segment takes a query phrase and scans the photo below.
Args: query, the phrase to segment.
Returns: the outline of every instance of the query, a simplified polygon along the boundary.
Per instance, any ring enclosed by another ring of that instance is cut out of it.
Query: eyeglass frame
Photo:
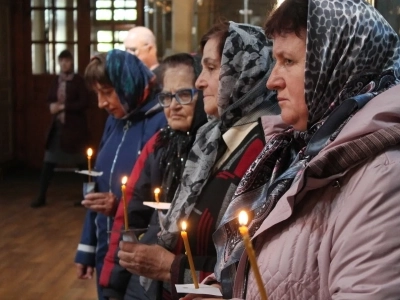
[[[185,89],[180,89],[175,92],[174,94],[170,93],[165,93],[161,92],[157,95],[157,99],[159,103],[163,108],[167,108],[171,105],[174,98],[180,105],[187,105],[193,102],[193,100],[194,96],[201,90],[194,88],[183,88]],[[177,94],[182,91],[190,91],[191,93],[191,99],[190,101],[186,103],[182,103],[181,100]],[[167,105],[164,105],[160,99],[159,100],[160,95],[167,95],[171,97],[171,103]]]

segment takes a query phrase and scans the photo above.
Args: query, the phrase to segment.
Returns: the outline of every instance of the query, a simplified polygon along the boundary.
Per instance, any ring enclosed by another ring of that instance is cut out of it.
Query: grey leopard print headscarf
[[[213,237],[217,250],[217,262],[214,273],[221,284],[226,299],[233,288],[230,279],[234,277],[235,270],[234,265],[239,260],[244,248],[242,239],[238,231],[237,215],[241,209],[247,210],[253,218],[249,226],[250,235],[254,234],[284,193],[288,190],[296,176],[304,169],[313,156],[308,156],[305,146],[313,135],[317,135],[324,126],[324,122],[330,116],[335,108],[351,97],[362,98],[367,102],[378,94],[399,83],[400,71],[400,40],[396,33],[375,9],[361,0],[309,0],[307,30],[307,47],[305,71],[305,91],[309,114],[309,131],[301,133],[295,131],[290,127],[282,133],[276,135],[269,141],[243,177],[226,212]],[[330,128],[331,135],[328,143],[335,138],[351,116],[358,110],[350,111],[341,116],[345,120],[336,127]],[[314,156],[327,144],[323,144],[313,154]],[[284,162],[294,161],[289,168]],[[297,158],[293,160],[293,153],[298,153]],[[368,155],[373,155],[371,150]]]
[[[362,0],[310,0],[309,5],[309,12],[307,36],[306,79],[305,84],[306,98],[309,114],[309,125],[313,125],[330,114],[332,110],[345,100],[360,93],[368,84],[381,77],[384,71],[388,71],[398,79],[400,75],[400,44],[398,35],[376,9],[367,4]]]
[[[224,45],[221,62],[218,103],[220,119],[211,120],[198,131],[195,142],[186,162],[182,179],[163,224],[163,228],[159,237],[159,243],[170,250],[175,246],[179,231],[178,222],[188,218],[196,203],[197,199],[211,174],[214,166],[220,155],[226,149],[221,137],[223,133],[231,127],[253,122],[262,115],[279,113],[279,108],[276,102],[275,92],[267,91],[265,87],[266,81],[273,67],[272,52],[272,42],[266,39],[262,28],[249,25],[230,22],[229,27],[229,34]]]

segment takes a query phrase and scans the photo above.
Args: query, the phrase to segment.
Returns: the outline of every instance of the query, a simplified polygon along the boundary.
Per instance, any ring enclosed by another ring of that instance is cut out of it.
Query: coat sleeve
[[[342,200],[341,208],[333,230],[332,237],[331,262],[329,268],[328,282],[330,294],[334,300],[345,300],[361,299],[365,300],[382,299],[399,299],[400,291],[400,240],[399,236],[400,228],[400,185],[398,181],[400,177],[400,170],[399,147],[394,150],[390,150],[374,159],[359,171],[352,175],[346,186],[347,191]]]
[[[79,263],[84,265],[95,266],[95,261],[97,241],[97,237],[96,233],[97,227],[95,222],[97,215],[95,211],[87,210],[84,221],[80,242],[78,246],[75,258],[75,262]],[[106,122],[105,128],[103,134],[99,147],[99,152],[113,128],[113,120],[110,116]]]
[[[152,214],[154,210],[142,204],[141,201],[145,198],[148,200],[150,189],[152,182],[152,177],[149,173],[149,166],[153,161],[153,150],[155,141],[158,134],[155,134],[146,144],[141,153],[129,177],[127,185],[127,193],[129,220],[129,228],[147,228]],[[109,247],[105,258],[103,267],[100,278],[100,284],[102,287],[104,296],[111,298],[122,298],[130,281],[131,274],[125,269],[120,266],[117,254],[119,250],[118,244],[121,239],[120,232],[124,225],[124,217],[123,202],[120,200],[115,217],[111,234]],[[141,195],[141,199],[136,199],[137,195]],[[140,202],[136,205],[131,205],[135,202]]]
[[[79,263],[86,266],[95,266],[95,258],[97,241],[96,232],[96,228],[95,221],[97,214],[95,211],[87,210],[80,242],[78,246],[75,258],[75,263]]]

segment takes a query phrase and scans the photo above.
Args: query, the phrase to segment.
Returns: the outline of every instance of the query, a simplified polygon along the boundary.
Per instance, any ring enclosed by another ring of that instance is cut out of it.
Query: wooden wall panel
[[[13,110],[11,82],[10,46],[10,8],[9,3],[6,3],[0,11],[0,89],[0,164],[11,160],[14,155],[14,142],[13,138],[14,134],[13,129]]]

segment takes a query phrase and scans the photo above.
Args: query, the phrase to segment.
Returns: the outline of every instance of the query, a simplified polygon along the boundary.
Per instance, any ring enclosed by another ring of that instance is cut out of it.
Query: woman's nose
[[[170,106],[170,109],[175,110],[180,108],[181,106],[181,104],[176,100],[176,96],[172,98]]]
[[[108,104],[107,100],[103,97],[99,95],[98,96],[98,107],[101,109],[103,109],[107,107],[108,105]]]
[[[267,89],[271,90],[275,90],[282,89],[284,86],[284,82],[282,78],[277,73],[276,66],[275,66],[272,71],[267,81],[266,85]]]
[[[205,80],[203,74],[203,70],[197,79],[195,83],[195,87],[200,90],[204,90],[207,85],[207,81]]]

